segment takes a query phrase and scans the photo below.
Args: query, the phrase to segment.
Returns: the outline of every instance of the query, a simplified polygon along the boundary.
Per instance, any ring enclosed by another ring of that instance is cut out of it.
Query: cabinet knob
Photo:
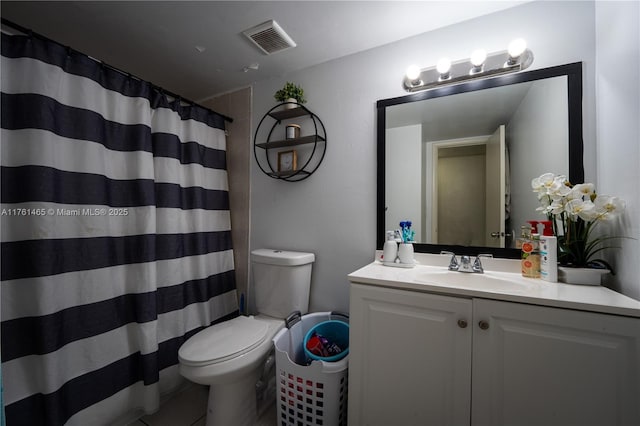
[[[461,328],[466,328],[468,324],[466,320],[462,319],[459,319],[457,322],[458,326]]]
[[[487,321],[481,320],[478,324],[481,330],[487,330],[489,327],[489,323]]]

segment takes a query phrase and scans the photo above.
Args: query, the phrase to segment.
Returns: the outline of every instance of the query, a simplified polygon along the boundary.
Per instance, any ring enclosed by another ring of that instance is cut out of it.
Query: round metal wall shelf
[[[254,136],[254,155],[259,168],[269,177],[291,182],[301,181],[311,176],[323,161],[326,151],[326,131],[324,125],[318,116],[302,105],[296,103],[293,108],[285,109],[283,108],[294,103],[287,102],[276,105],[264,115],[259,123]],[[299,136],[286,138],[286,124],[295,124],[300,126],[301,130]],[[285,171],[280,167],[279,160],[282,155],[290,155],[293,159],[293,166]],[[304,134],[313,128],[313,133],[302,136]],[[273,121],[269,129],[269,119]],[[297,118],[300,122],[293,122]],[[264,137],[268,129],[268,134]]]

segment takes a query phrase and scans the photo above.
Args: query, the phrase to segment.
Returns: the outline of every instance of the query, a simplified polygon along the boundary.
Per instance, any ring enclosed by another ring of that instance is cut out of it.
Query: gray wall
[[[618,196],[627,202],[627,212],[621,225],[609,234],[626,236],[634,238],[618,241],[621,249],[607,253],[607,257],[614,265],[618,274],[610,279],[608,284],[625,294],[640,300],[640,105],[640,2],[596,2],[596,79],[597,101],[597,188],[600,193]]]
[[[511,225],[516,237],[520,235],[520,227],[530,220],[546,220],[545,216],[535,211],[541,204],[532,192],[530,183],[532,179],[544,173],[568,174],[568,150],[557,150],[558,142],[568,140],[567,78],[556,78],[537,82],[529,90],[507,127],[507,135],[511,165],[520,165],[517,169],[512,169],[511,190]],[[526,161],[531,158],[544,158],[544,153],[555,153],[547,156],[542,167],[540,161]],[[550,93],[554,93],[553,99],[557,98],[562,100],[556,103],[549,103]]]
[[[275,79],[256,83],[253,94],[253,123],[257,123],[265,112],[274,105],[273,94],[288,80],[303,85],[308,101],[307,106],[321,118],[326,126],[328,139],[327,153],[323,163],[312,177],[299,183],[282,182],[267,177],[251,162],[251,248],[270,247],[314,252],[317,257],[312,279],[311,310],[348,309],[348,274],[373,260],[376,238],[376,169],[375,100],[404,95],[400,83],[408,65],[432,66],[442,55],[457,59],[466,58],[473,49],[482,46],[490,52],[503,50],[512,38],[524,37],[535,54],[532,69],[580,61],[584,61],[584,133],[586,180],[595,181],[597,171],[608,168],[615,169],[618,174],[631,173],[638,180],[637,130],[635,156],[625,162],[626,169],[615,163],[607,163],[601,156],[596,170],[595,43],[595,4],[591,2],[534,2],[333,61]],[[631,203],[630,215],[638,216],[638,188],[625,198]],[[636,270],[635,281],[621,285],[625,293],[638,296],[638,274]],[[638,268],[637,246],[634,258],[620,260],[621,270]],[[600,122],[599,133],[606,134],[615,118]],[[629,148],[632,141],[622,142],[613,138],[622,147]],[[606,50],[608,42],[601,38],[598,47]],[[611,176],[606,176],[604,181],[614,190]],[[637,38],[628,43],[637,45]],[[625,130],[615,130],[628,136]]]
[[[236,91],[220,95],[202,102],[202,105],[234,118],[233,123],[226,123],[227,135],[227,163],[229,186],[229,196],[234,257],[234,264],[239,299],[244,293],[246,301],[249,272],[250,197],[250,181],[248,171],[253,157],[250,151],[251,141],[251,88],[247,87]]]
[[[422,179],[422,124],[393,128],[386,130],[386,137],[388,141],[385,157],[386,161],[394,166],[387,169],[385,180],[385,199],[387,209],[385,219],[385,231],[399,229],[399,222],[408,220],[412,221],[412,229],[415,233],[415,240],[420,241],[423,227],[422,222],[422,194],[423,190]],[[390,150],[389,147],[396,147]]]

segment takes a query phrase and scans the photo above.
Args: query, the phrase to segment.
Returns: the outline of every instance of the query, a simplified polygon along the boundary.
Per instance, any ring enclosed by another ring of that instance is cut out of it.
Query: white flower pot
[[[286,102],[283,107],[285,109],[292,109],[298,107],[297,100],[293,98],[289,98],[284,102]]]
[[[584,268],[579,268],[558,266],[558,280],[565,283],[583,285],[601,285],[602,277],[610,272],[608,269]]]

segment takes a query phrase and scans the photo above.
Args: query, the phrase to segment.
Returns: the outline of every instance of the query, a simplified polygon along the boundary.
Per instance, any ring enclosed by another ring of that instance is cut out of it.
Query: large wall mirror
[[[567,175],[572,183],[584,181],[582,127],[582,63],[564,65],[442,87],[401,97],[377,101],[378,179],[377,248],[382,249],[386,230],[397,229],[400,220],[411,220],[416,234],[415,251],[437,253],[445,249],[460,254],[490,253],[497,257],[517,258],[520,254],[513,244],[527,220],[543,219],[536,211],[538,201],[530,186],[531,180],[545,172]]]

